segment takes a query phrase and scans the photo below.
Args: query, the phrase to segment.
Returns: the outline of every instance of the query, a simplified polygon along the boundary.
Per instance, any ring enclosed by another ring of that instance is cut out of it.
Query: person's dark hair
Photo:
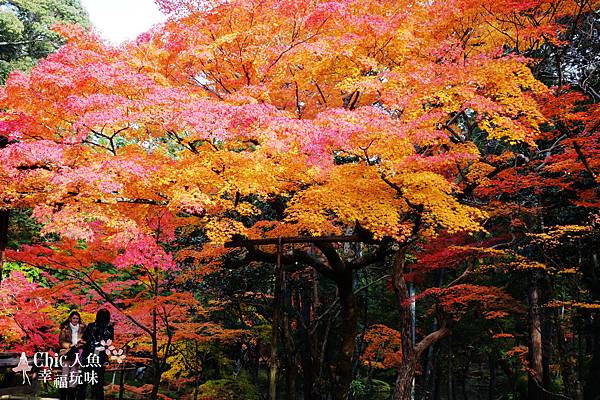
[[[96,320],[95,320],[97,325],[107,326],[109,324],[110,320],[110,312],[103,308],[98,310],[96,316]]]
[[[67,327],[70,322],[72,317],[74,316],[78,316],[79,318],[79,323],[82,324],[83,322],[80,313],[77,311],[72,311],[67,318],[67,319],[60,324],[60,328],[62,329],[66,327]]]

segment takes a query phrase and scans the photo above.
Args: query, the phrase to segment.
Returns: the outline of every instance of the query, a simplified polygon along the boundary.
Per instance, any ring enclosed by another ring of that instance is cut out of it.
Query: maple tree
[[[298,0],[209,2],[163,0],[158,2],[169,20],[121,47],[111,47],[92,33],[76,27],[56,27],[68,44],[27,73],[12,73],[1,93],[0,135],[6,139],[0,152],[3,209],[31,208],[45,242],[8,253],[11,259],[52,271],[60,282],[51,283],[62,292],[75,293],[77,281],[114,307],[132,337],[142,332],[149,337],[153,363],[152,398],[157,398],[162,374],[169,362],[180,366],[187,340],[202,340],[202,328],[231,340],[241,333],[201,319],[209,316],[189,285],[224,269],[246,268],[257,263],[277,264],[271,319],[271,398],[277,396],[277,365],[285,364],[289,399],[296,395],[294,371],[297,336],[309,344],[322,324],[315,314],[317,298],[293,280],[309,267],[320,275],[309,284],[318,292],[320,278],[335,285],[340,318],[339,351],[328,368],[335,398],[349,397],[361,316],[356,281],[362,272],[383,264],[388,270],[398,318],[395,359],[382,364],[398,369],[393,398],[408,399],[422,356],[444,339],[475,309],[484,314],[480,326],[521,312],[507,292],[487,282],[495,264],[529,277],[530,391],[541,399],[549,388],[542,361],[539,283],[550,249],[569,245],[566,236],[596,240],[598,197],[598,106],[562,81],[550,89],[535,76],[540,54],[566,47],[569,29],[598,7],[594,1],[455,1],[449,2],[373,1],[318,2]],[[554,218],[549,226],[539,212],[558,203],[561,211],[584,208],[588,225]],[[434,329],[415,334],[411,302],[430,302]],[[305,395],[313,390],[313,353],[304,350]],[[300,244],[280,245],[241,240],[304,237]],[[598,300],[597,281],[590,280],[591,302],[569,303],[592,308]],[[361,244],[351,250],[334,239],[350,235]],[[370,346],[393,346],[369,332]],[[222,246],[231,240],[241,244],[242,251]],[[581,273],[593,276],[589,263],[580,265]],[[375,348],[367,348],[365,357],[377,357]],[[293,307],[301,309],[302,318],[292,316]],[[566,262],[556,272],[569,274]],[[421,289],[416,297],[408,287]]]
[[[2,346],[3,350],[15,349],[32,350],[46,349],[48,342],[57,342],[58,336],[51,331],[55,323],[42,311],[50,305],[42,295],[35,296],[38,285],[27,281],[22,272],[13,271],[8,279],[4,280],[0,293],[3,306],[0,315],[0,320],[4,328],[2,334]]]
[[[153,374],[150,396],[156,398],[163,372],[169,370],[167,360],[175,355],[175,349],[179,343],[232,339],[240,335],[238,331],[224,329],[217,324],[206,320],[207,312],[190,293],[178,291],[176,285],[178,270],[170,252],[165,251],[157,239],[168,241],[168,233],[161,232],[159,227],[165,216],[161,215],[154,220],[156,237],[144,235],[113,249],[100,241],[87,241],[85,245],[80,242],[66,239],[46,245],[22,246],[19,252],[9,252],[10,258],[24,264],[54,272],[63,278],[52,286],[52,292],[71,294],[71,298],[65,300],[72,304],[83,304],[88,311],[103,304],[109,306],[117,322],[116,343],[123,348],[132,346],[138,354],[149,353]],[[33,325],[42,325],[34,321],[29,321]]]

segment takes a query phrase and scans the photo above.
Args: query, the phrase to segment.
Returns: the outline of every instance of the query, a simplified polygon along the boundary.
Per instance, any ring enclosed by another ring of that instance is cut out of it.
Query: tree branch
[[[312,256],[306,252],[298,250],[294,250],[291,255],[289,254],[282,254],[281,257],[282,264],[288,266],[304,265],[312,267],[318,272],[331,279],[335,279],[335,274],[331,267]],[[251,262],[265,262],[274,264],[277,260],[277,253],[270,253],[259,249],[255,246],[251,245],[246,245],[247,254],[243,259],[226,263],[226,267],[234,269],[244,266]]]

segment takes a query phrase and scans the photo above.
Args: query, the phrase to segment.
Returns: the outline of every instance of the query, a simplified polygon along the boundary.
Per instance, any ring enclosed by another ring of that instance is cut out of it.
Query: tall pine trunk
[[[543,381],[543,357],[542,334],[542,317],[540,307],[540,294],[539,277],[537,272],[531,272],[529,279],[528,297],[529,301],[529,366],[530,370],[528,387],[529,391],[529,399],[534,400],[544,400]]]

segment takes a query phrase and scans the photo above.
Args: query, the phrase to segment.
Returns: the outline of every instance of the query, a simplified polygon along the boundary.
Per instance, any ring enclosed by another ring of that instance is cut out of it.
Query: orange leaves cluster
[[[553,300],[543,305],[546,307],[553,308],[558,307],[562,307],[580,309],[591,311],[600,311],[600,304],[598,303],[585,302],[567,301]]]
[[[456,164],[463,167],[469,183],[485,181],[490,165],[478,161],[480,153],[467,137],[451,135],[445,127],[451,115],[464,113],[494,140],[531,144],[545,120],[534,97],[548,93],[525,66],[526,60],[497,54],[498,38],[489,24],[522,9],[510,3],[486,9],[484,2],[460,2],[458,15],[438,3],[355,1],[322,4],[306,0],[234,1],[230,2],[158,1],[172,17],[162,26],[119,49],[106,45],[91,33],[64,30],[69,44],[33,69],[30,77],[16,72],[9,80],[2,96],[2,131],[14,131],[21,142],[3,151],[7,159],[18,159],[19,164],[0,168],[0,179],[7,184],[3,205],[36,205],[35,216],[46,224],[45,231],[90,241],[101,228],[111,240],[128,240],[148,231],[143,222],[159,207],[165,207],[188,224],[202,226],[215,244],[248,233],[263,212],[248,198],[255,197],[268,201],[278,196],[292,197],[286,221],[296,225],[295,231],[312,234],[341,233],[358,221],[378,238],[388,235],[401,241],[412,229],[409,216],[415,212],[407,203],[423,207],[423,219],[432,235],[439,230],[475,232],[486,214],[457,201]],[[471,30],[459,44],[456,29],[462,18],[470,18]],[[30,146],[31,157],[10,156],[23,146]],[[381,181],[384,175],[401,188],[399,192]],[[525,9],[544,9],[545,4],[532,4]],[[336,158],[350,160],[344,166]]]
[[[338,167],[333,171],[329,181],[322,185],[316,185],[304,191],[293,199],[288,210],[288,220],[299,225],[299,229],[313,235],[339,234],[343,232],[344,227],[351,226],[357,221],[378,236],[392,236],[400,239],[410,231],[410,225],[403,223],[400,218],[402,210],[407,210],[406,202],[397,197],[394,191],[374,174],[378,173],[368,166],[347,164]]]
[[[402,354],[402,342],[400,332],[381,324],[376,324],[369,327],[365,334],[364,338],[366,345],[360,360],[366,365],[380,369],[388,369],[396,367],[401,364]]]
[[[500,288],[492,286],[484,286],[468,284],[458,284],[444,289],[429,289],[423,292],[423,296],[431,294],[437,297],[440,305],[457,319],[469,309],[480,310],[484,319],[494,319],[503,318],[507,316],[511,313],[522,311],[514,298]]]
[[[558,246],[568,240],[572,240],[583,237],[588,236],[593,230],[591,226],[579,225],[562,225],[554,227],[545,233],[532,233],[527,235],[531,237],[533,242],[544,246],[553,247]]]

